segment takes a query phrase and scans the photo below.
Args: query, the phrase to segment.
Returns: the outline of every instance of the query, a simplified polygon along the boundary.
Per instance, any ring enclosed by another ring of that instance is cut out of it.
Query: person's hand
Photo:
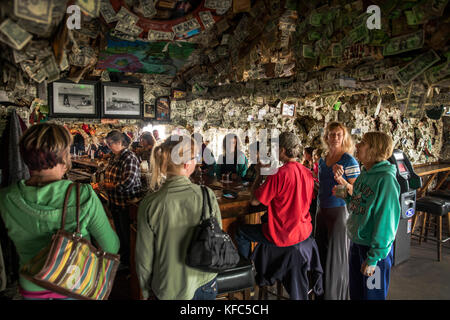
[[[348,184],[347,180],[346,180],[341,176],[335,176],[334,178],[336,182],[340,185],[346,185]]]
[[[335,176],[342,176],[344,174],[344,170],[343,166],[338,164],[334,164],[332,168],[333,172]]]
[[[376,266],[370,266],[365,263],[367,262],[363,262],[362,267],[361,265],[361,270],[360,270],[362,274],[369,277],[373,275],[375,272]]]

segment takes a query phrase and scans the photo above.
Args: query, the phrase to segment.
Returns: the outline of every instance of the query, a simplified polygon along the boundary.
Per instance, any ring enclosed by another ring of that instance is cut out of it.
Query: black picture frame
[[[142,119],[143,117],[144,106],[143,93],[143,86],[136,84],[127,84],[115,82],[102,82],[99,89],[101,98],[100,109],[101,118],[124,119]],[[128,106],[128,110],[123,110],[123,108]],[[116,95],[116,97],[112,96]]]
[[[98,82],[94,81],[82,80],[76,83],[67,79],[61,79],[50,83],[47,88],[48,93],[49,113],[49,118],[99,118],[99,105]]]
[[[170,104],[171,100],[169,96],[162,96],[164,97],[160,97],[156,98],[155,103],[155,108],[156,120],[162,122],[170,122]]]
[[[143,119],[147,121],[154,120],[156,120],[156,104],[154,100],[153,103],[144,102],[144,108],[143,115]]]

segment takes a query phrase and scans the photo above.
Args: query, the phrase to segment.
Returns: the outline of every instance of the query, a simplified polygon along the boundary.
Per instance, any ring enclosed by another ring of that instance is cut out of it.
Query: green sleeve
[[[366,263],[371,266],[375,266],[379,260],[386,258],[390,250],[396,235],[398,225],[400,217],[400,208],[399,197],[400,189],[398,184],[394,177],[386,176],[381,179],[378,188],[378,193],[375,197],[373,209],[373,219],[374,223],[370,248],[367,254]]]
[[[147,206],[145,201],[139,207],[137,225],[137,235],[135,253],[136,270],[140,286],[144,299],[147,299],[151,290],[151,278],[153,262],[154,241],[155,235],[147,220]]]
[[[90,185],[82,185],[82,188],[88,188],[88,192],[90,193],[90,202],[91,200],[90,212],[93,212],[92,217],[90,220],[87,228],[89,233],[96,241],[103,251],[115,254],[118,252],[120,245],[118,237],[114,230],[113,230],[105,212],[103,206],[101,202]]]

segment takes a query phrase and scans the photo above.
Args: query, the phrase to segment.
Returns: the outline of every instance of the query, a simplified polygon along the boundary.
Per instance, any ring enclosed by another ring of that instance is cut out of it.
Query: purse
[[[23,277],[41,287],[75,299],[96,300],[106,300],[111,292],[114,280],[120,261],[120,256],[115,254],[107,253],[94,247],[89,240],[82,238],[79,221],[80,215],[80,183],[72,183],[66,192],[62,214],[61,228],[53,235],[51,244],[43,249],[34,257],[21,268],[20,273]],[[67,206],[70,193],[74,185],[76,185],[76,214],[77,224],[76,231],[72,233],[64,230]]]
[[[186,256],[186,263],[188,266],[209,272],[219,272],[233,267],[237,265],[240,259],[238,252],[230,236],[220,228],[219,224],[216,218],[212,216],[210,199],[206,187],[202,186],[203,204],[202,214],[200,222],[195,231]],[[208,207],[209,209],[209,218],[206,218],[206,213]]]

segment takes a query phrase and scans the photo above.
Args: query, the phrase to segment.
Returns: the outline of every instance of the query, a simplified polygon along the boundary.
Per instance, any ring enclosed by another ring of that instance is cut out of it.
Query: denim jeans
[[[195,291],[194,296],[192,300],[215,300],[217,295],[217,282],[215,277],[214,279],[209,282],[206,284],[200,287]]]
[[[250,257],[251,246],[251,242],[263,243],[270,246],[270,245],[275,246],[275,244],[269,241],[264,235],[262,229],[262,224],[247,224],[240,226],[236,234],[236,239],[239,253],[246,258]]]

